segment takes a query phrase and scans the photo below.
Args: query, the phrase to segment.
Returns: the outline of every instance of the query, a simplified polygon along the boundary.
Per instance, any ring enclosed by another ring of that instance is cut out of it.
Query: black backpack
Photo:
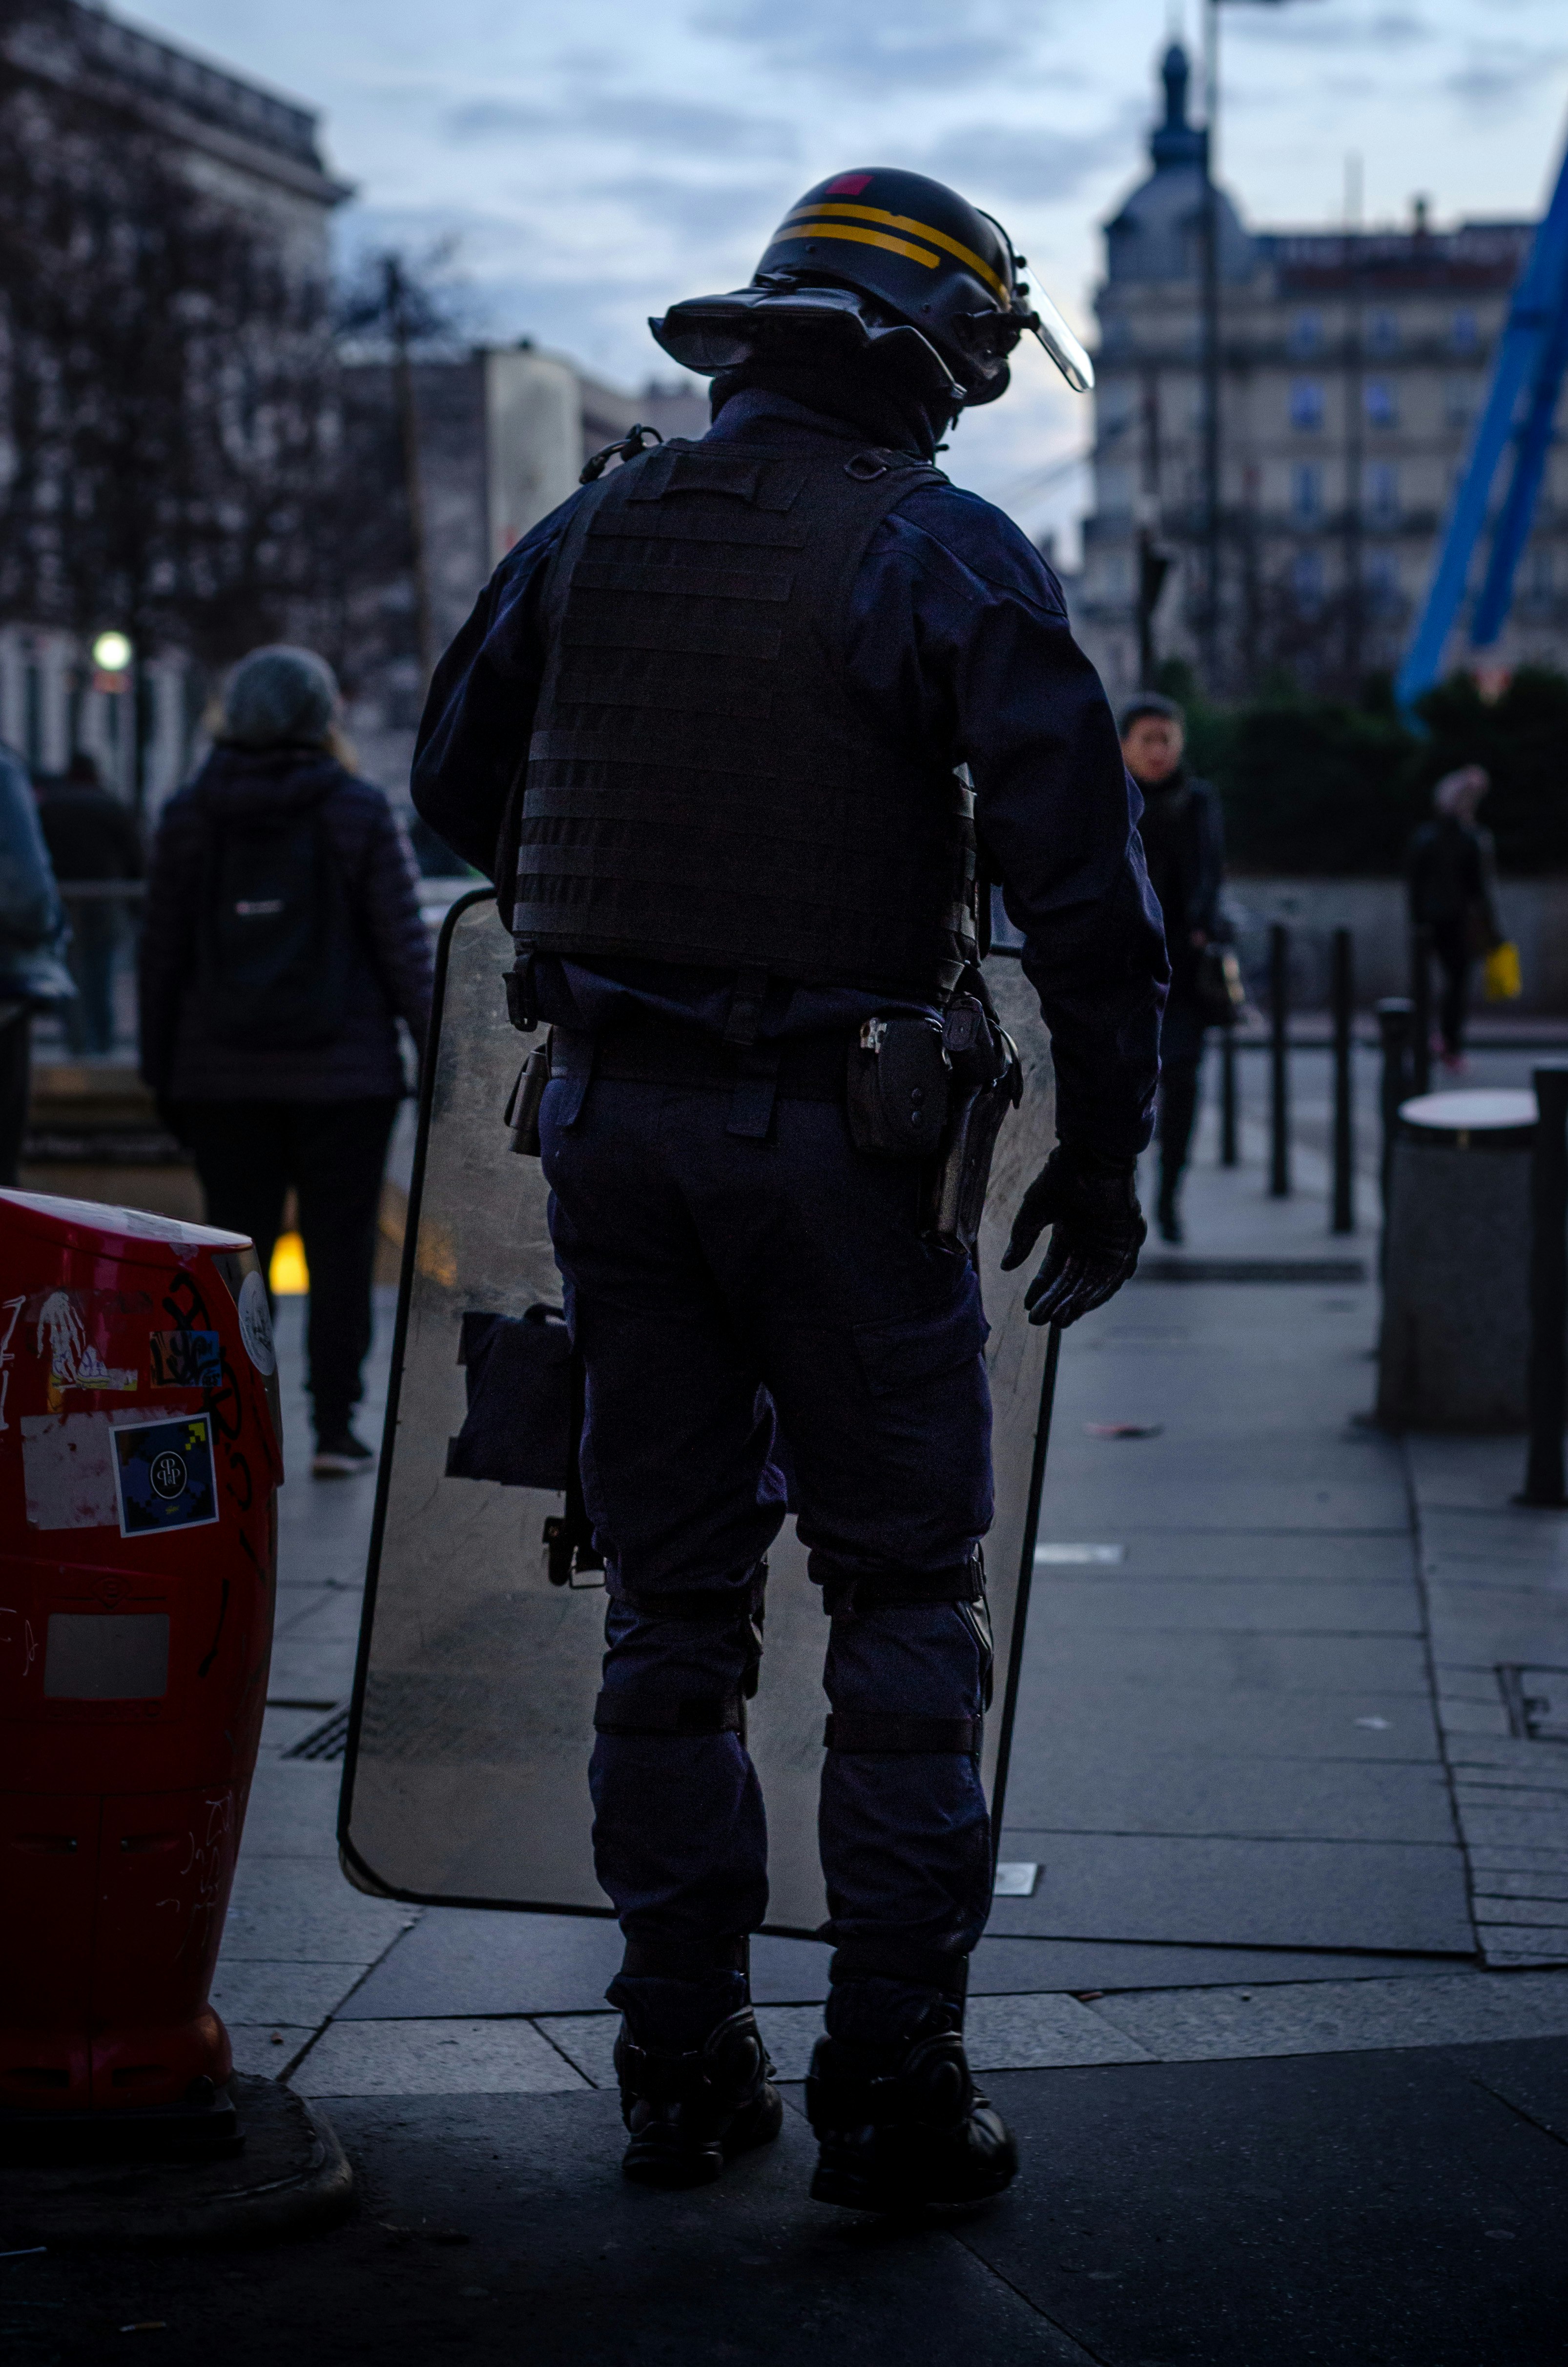
[[[278,811],[223,812],[200,797],[206,841],[198,982],[208,1032],[218,1043],[248,1049],[303,1048],[329,1042],[344,1028],[353,945],[352,919],[338,861],[323,810],[334,784],[329,782],[318,796]]]

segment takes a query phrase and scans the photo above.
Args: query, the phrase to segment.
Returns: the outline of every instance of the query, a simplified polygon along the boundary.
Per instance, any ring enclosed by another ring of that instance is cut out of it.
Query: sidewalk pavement
[[[1030,1895],[1001,1899],[974,1965],[971,2050],[1025,2149],[1019,2186],[986,2215],[942,2232],[875,2227],[812,2204],[801,2089],[824,1990],[824,1952],[808,1942],[758,1942],[756,1990],[790,2105],[782,2144],[697,2196],[654,2197],[623,2188],[604,1988],[619,1953],[608,1922],[405,1908],[348,1888],[331,1838],[370,1500],[367,1484],[307,1478],[295,1308],[281,1323],[293,1473],[282,1498],[279,1619],[266,1738],[215,1995],[242,2062],[323,2100],[359,2169],[365,2200],[352,2225],[267,2260],[0,2264],[0,2302],[37,2303],[41,2358],[97,2357],[95,2327],[163,2319],[165,2358],[256,2357],[424,2359],[448,2347],[544,2362],[796,2361],[810,2343],[853,2362],[937,2358],[1193,2367],[1527,2367],[1568,2357],[1568,1517],[1514,1509],[1522,1441],[1392,1440],[1367,1427],[1376,1319],[1369,1133],[1361,1143],[1363,1232],[1328,1237],[1324,1160],[1306,1140],[1290,1202],[1263,1196],[1261,1130],[1249,1114],[1240,1171],[1218,1171],[1210,1120],[1188,1189],[1189,1240],[1064,1341],[1002,1859],[1039,1870]],[[1239,1258],[1290,1279],[1210,1280]]]

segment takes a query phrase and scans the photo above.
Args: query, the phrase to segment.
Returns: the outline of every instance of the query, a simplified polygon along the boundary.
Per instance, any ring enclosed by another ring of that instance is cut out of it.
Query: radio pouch
[[[868,1019],[849,1048],[846,1077],[846,1106],[850,1138],[856,1148],[872,1156],[920,1160],[936,1154],[949,1120],[951,1079],[941,1024],[934,1019],[915,1016]]]

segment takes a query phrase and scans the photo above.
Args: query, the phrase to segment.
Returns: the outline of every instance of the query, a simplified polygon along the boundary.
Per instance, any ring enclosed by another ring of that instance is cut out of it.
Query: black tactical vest
[[[916,481],[947,481],[914,460],[843,447],[820,458],[747,446],[675,443],[616,470],[585,495],[557,558],[546,598],[551,644],[527,766],[513,925],[519,951],[709,964],[926,1000],[950,991],[975,946],[972,798],[941,750],[892,742],[851,694],[839,663],[849,593],[875,528]]]

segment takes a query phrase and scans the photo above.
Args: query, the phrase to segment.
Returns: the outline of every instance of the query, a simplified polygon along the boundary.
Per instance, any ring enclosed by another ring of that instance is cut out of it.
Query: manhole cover
[[[1568,1669],[1501,1664],[1497,1670],[1512,1735],[1517,1738],[1568,1745]]]

